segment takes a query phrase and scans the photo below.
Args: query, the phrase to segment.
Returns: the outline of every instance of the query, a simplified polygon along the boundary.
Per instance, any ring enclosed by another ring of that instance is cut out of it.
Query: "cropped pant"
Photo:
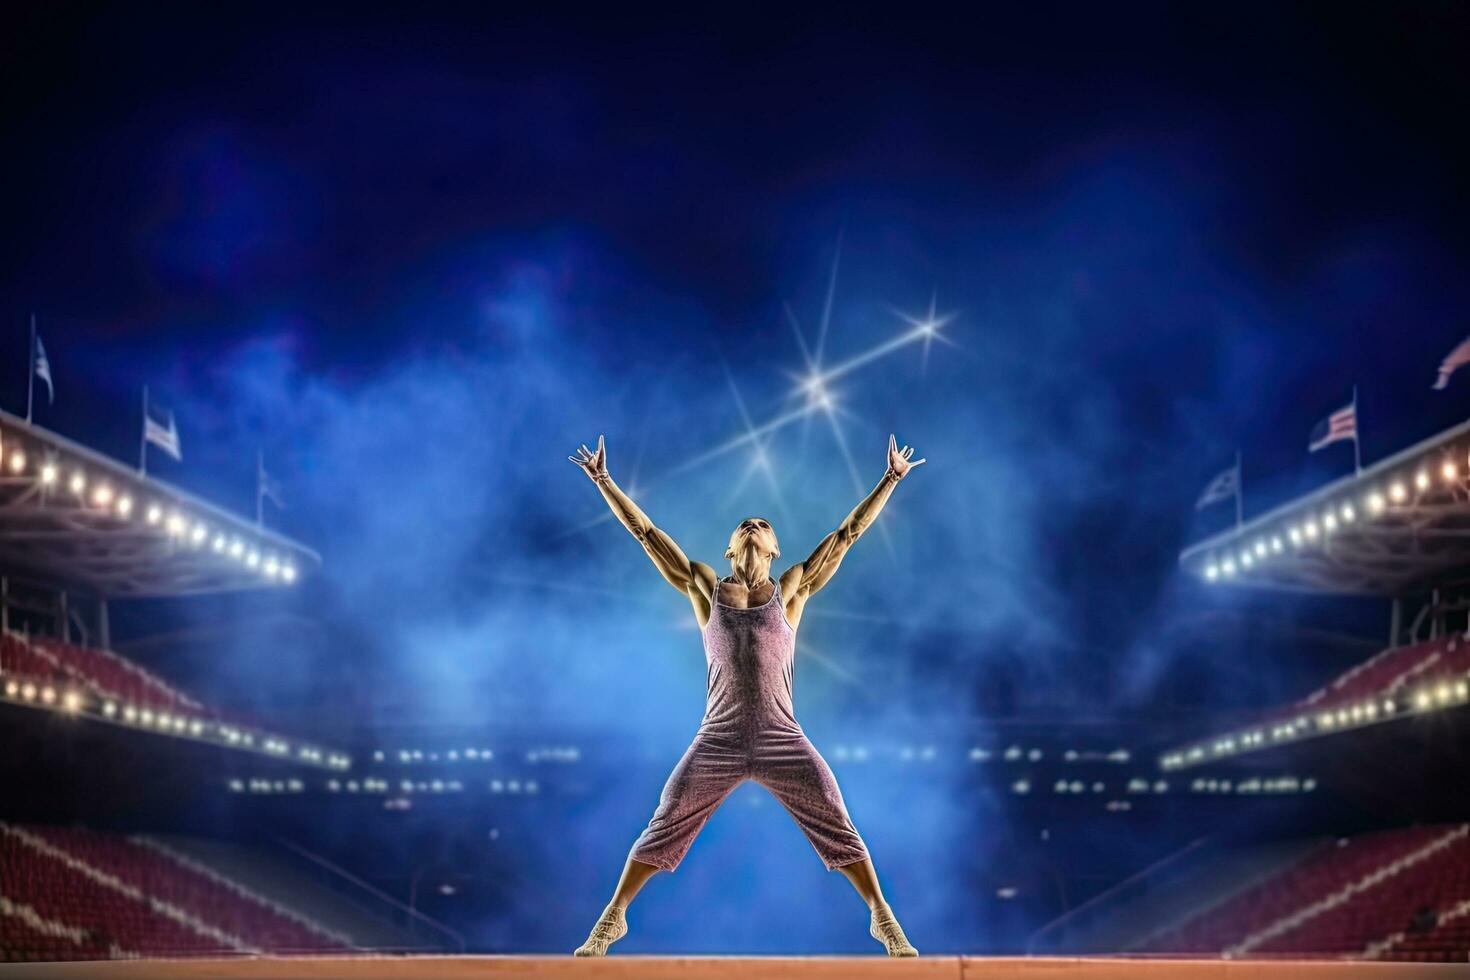
[[[770,790],[793,817],[829,870],[869,858],[868,850],[849,817],[838,786],[829,766],[802,731],[763,731],[755,739],[737,738],[700,731],[666,780],[655,813],[630,850],[630,858],[673,872],[701,829],[729,793],[749,778]]]

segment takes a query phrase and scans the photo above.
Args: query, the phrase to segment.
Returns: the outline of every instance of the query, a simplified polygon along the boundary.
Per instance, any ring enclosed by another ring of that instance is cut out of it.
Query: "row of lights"
[[[232,726],[175,712],[146,707],[108,698],[97,700],[78,690],[22,678],[8,677],[4,684],[4,694],[10,700],[51,708],[67,714],[93,714],[109,721],[158,732],[225,744],[234,747],[259,750],[281,758],[293,755],[292,744],[274,736],[257,737],[255,733]],[[350,758],[343,754],[325,751],[309,744],[295,747],[294,756],[297,760],[337,769],[350,768]]]
[[[494,760],[494,753],[490,748],[470,748],[462,749],[450,749],[445,752],[402,749],[394,751],[388,750],[375,750],[372,755],[374,762],[396,761],[402,764],[409,764],[423,762],[456,762],[463,761],[488,762]]]
[[[1318,785],[1314,778],[1299,779],[1293,776],[1262,779],[1257,777],[1235,781],[1228,779],[1196,779],[1191,784],[1191,792],[1201,794],[1272,795],[1307,793],[1314,792]]]
[[[259,572],[265,579],[289,584],[296,580],[298,571],[292,562],[273,553],[264,552],[240,538],[212,528],[204,522],[154,502],[144,508],[143,519],[148,525],[160,527],[171,537],[193,548],[209,547],[213,552],[239,561],[248,569]],[[81,504],[124,520],[132,519],[136,509],[135,502],[129,494],[116,490],[106,481],[90,484],[86,473],[79,467],[63,475],[62,466],[48,458],[37,470],[37,477],[43,488],[48,491],[62,483]],[[28,458],[23,448],[0,449],[0,470],[19,475],[26,473]]]
[[[1161,767],[1167,770],[1181,768],[1314,735],[1361,727],[1391,718],[1405,711],[1427,712],[1470,702],[1470,684],[1465,676],[1460,678],[1447,678],[1419,686],[1408,698],[1403,700],[1388,694],[1351,704],[1299,715],[1290,721],[1277,722],[1268,728],[1260,728],[1219,736],[1208,744],[1200,744],[1164,755],[1160,760]]]
[[[236,793],[267,794],[298,794],[303,792],[305,788],[303,783],[300,779],[278,780],[257,779],[253,778],[248,780],[232,779],[228,784],[230,791]]]
[[[1363,513],[1375,518],[1391,507],[1404,504],[1409,499],[1430,490],[1434,482],[1427,466],[1417,470],[1411,478],[1397,477],[1380,487],[1371,488],[1356,501],[1344,499],[1330,505],[1321,513],[1260,536],[1234,554],[1216,555],[1205,565],[1204,574],[1208,581],[1228,579],[1285,552],[1288,547],[1295,550],[1311,546],[1345,526],[1353,524]],[[1445,459],[1440,466],[1439,473],[1445,483],[1456,484],[1461,480],[1462,470],[1453,459]]]

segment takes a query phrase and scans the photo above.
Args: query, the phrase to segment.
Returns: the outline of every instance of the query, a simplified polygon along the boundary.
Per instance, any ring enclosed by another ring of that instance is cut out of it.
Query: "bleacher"
[[[208,955],[271,952],[324,952],[351,950],[349,938],[156,842],[81,829],[0,824],[0,960],[54,960],[138,957],[150,955]]]
[[[203,705],[137,664],[111,651],[86,647],[49,638],[29,637],[14,633],[5,633],[0,639],[0,674],[50,683],[70,683],[98,697],[160,710],[185,711],[201,715],[213,715]]]
[[[1386,649],[1346,671],[1298,701],[1260,711],[1249,724],[1167,752],[1160,759],[1163,768],[1172,769],[1211,762],[1244,753],[1286,744],[1302,738],[1331,734],[1378,723],[1417,712],[1432,711],[1470,703],[1470,635],[1458,632],[1421,642]]]
[[[1144,952],[1211,954],[1229,957],[1289,955],[1293,956],[1466,961],[1470,946],[1470,825],[1434,825],[1367,834],[1326,844],[1285,869],[1201,911],[1183,923],[1147,941]],[[1410,931],[1415,914],[1427,906],[1438,915],[1438,924],[1429,931]]]

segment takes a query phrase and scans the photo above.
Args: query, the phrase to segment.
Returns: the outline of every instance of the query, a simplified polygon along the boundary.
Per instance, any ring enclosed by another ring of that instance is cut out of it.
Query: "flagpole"
[[[32,312],[30,320],[30,351],[28,369],[28,385],[26,423],[31,423],[33,415],[33,402],[34,384],[36,369],[36,316]]]
[[[1243,525],[1243,480],[1241,452],[1237,449],[1236,460],[1236,480],[1235,495],[1237,526],[1238,531]]]
[[[139,474],[146,477],[147,423],[148,419],[148,387],[145,383],[143,387],[142,404],[142,436],[140,442],[140,453]]]
[[[1360,438],[1361,424],[1358,416],[1357,405],[1357,386],[1353,385],[1353,399],[1354,433],[1355,475],[1361,475]]]

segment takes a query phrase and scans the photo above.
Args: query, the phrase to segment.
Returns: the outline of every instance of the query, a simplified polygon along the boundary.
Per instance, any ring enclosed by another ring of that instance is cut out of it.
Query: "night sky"
[[[802,557],[881,476],[888,432],[927,456],[803,622],[797,702],[812,720],[1137,710],[1179,697],[1180,679],[1240,671],[1233,657],[1180,669],[1191,617],[1262,600],[1212,597],[1176,573],[1178,549],[1231,517],[1191,510],[1202,484],[1244,450],[1248,516],[1347,470],[1349,447],[1306,456],[1307,431],[1359,385],[1365,462],[1465,417],[1470,377],[1430,392],[1440,358],[1466,334],[1470,13],[1461,5],[1043,5],[971,8],[963,19],[901,7],[886,15],[749,9],[696,23],[690,11],[514,14],[419,4],[408,10],[251,5],[231,11],[157,4],[105,9],[40,5],[5,12],[0,400],[23,412],[26,318],[37,313],[59,390],[39,422],[126,460],[135,453],[140,385],[178,413],[185,460],[157,462],[156,473],[248,514],[257,447],[291,504],[269,520],[324,553],[325,570],[290,598],[119,610],[121,640],[182,620],[225,626],[195,685],[285,711],[347,689],[384,720],[566,719],[684,733],[699,719],[705,673],[687,601],[669,590],[566,454],[606,432],[611,472],[694,557],[717,565],[730,529],[750,512],[771,516],[788,562]],[[726,453],[691,459],[790,409],[804,343],[833,366],[898,336],[934,302],[947,342],[905,345],[834,380],[839,417],[817,412]],[[1261,660],[1241,698],[1300,695],[1290,668]]]

